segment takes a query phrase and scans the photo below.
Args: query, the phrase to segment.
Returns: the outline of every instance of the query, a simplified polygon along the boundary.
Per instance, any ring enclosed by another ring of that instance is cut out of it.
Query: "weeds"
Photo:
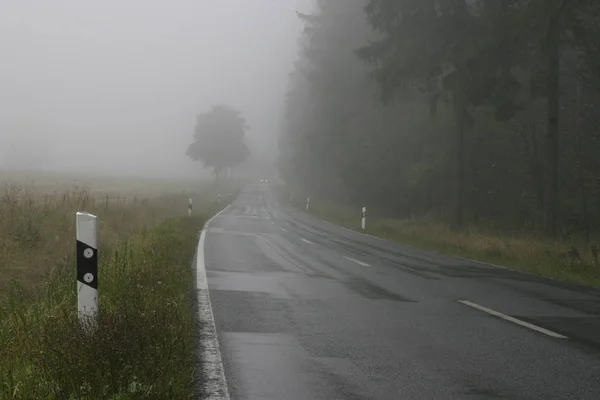
[[[197,239],[197,231],[203,222],[202,218],[178,218],[167,221],[155,229],[147,229],[135,235],[115,249],[114,253],[99,266],[101,310],[96,333],[90,336],[81,328],[77,319],[75,285],[72,276],[73,266],[71,261],[60,268],[61,277],[50,284],[45,299],[25,306],[27,299],[10,296],[4,307],[2,315],[0,362],[0,376],[4,377],[0,393],[2,398],[32,398],[80,399],[125,398],[180,399],[192,397],[194,361],[193,324],[189,298],[193,283],[190,266]]]
[[[64,193],[45,193],[16,186],[5,186],[0,193],[0,399],[184,399],[194,397],[194,330],[190,297],[194,283],[190,266],[197,242],[197,234],[206,217],[218,209],[213,194],[195,195],[195,216],[187,217],[187,194],[157,196],[126,201],[94,196],[80,187]],[[96,334],[88,335],[79,325],[76,307],[74,244],[74,215],[77,210],[89,211],[99,216],[99,294],[100,310]]]
[[[153,226],[168,217],[187,214],[188,197],[194,197],[196,208],[200,210],[214,204],[214,194],[210,192],[169,194],[140,198],[132,194],[126,197],[122,195],[108,197],[104,195],[92,195],[89,189],[75,186],[63,192],[45,193],[32,187],[5,184],[0,190],[0,299],[15,278],[26,291],[36,289],[49,279],[54,268],[65,256],[72,254],[75,235],[75,212],[84,210],[99,216],[99,240],[100,250],[109,249],[135,232]]]

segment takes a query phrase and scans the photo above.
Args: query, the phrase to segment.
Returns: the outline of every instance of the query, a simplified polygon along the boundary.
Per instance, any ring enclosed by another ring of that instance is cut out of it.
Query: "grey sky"
[[[0,167],[80,168],[105,171],[190,173],[200,168],[184,158],[183,153],[191,138],[196,113],[222,101],[242,110],[250,125],[249,142],[268,151],[275,150],[279,115],[288,76],[297,53],[297,37],[301,26],[295,14],[296,9],[305,10],[308,0],[51,0],[3,0],[0,6]]]

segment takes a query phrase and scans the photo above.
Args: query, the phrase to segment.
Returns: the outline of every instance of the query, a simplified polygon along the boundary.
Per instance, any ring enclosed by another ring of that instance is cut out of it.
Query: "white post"
[[[366,228],[366,207],[363,207],[362,210],[362,218],[361,225],[363,232]]]
[[[191,216],[192,214],[192,198],[189,198],[188,209],[188,216]]]
[[[79,319],[84,329],[91,333],[96,329],[97,325],[98,303],[98,268],[97,245],[97,216],[84,212],[76,212],[76,243],[77,279],[78,311]]]
[[[307,198],[306,209],[308,212],[310,205],[310,198]]]

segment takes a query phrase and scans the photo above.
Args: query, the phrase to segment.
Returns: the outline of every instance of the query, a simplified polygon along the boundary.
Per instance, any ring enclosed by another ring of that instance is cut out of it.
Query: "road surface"
[[[279,203],[263,184],[246,187],[235,202],[209,223],[205,234],[204,255],[208,285],[230,399],[318,400],[351,399],[600,399],[600,292],[594,290],[429,252],[353,232],[316,219],[303,212]]]

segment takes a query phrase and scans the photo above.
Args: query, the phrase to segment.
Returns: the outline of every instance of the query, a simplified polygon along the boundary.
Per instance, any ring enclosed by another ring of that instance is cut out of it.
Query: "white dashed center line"
[[[494,316],[504,319],[527,328],[544,334],[555,338],[562,339],[567,339],[568,337],[559,334],[540,327],[504,314],[485,307],[479,305],[466,300],[458,300],[459,303],[463,304],[487,313]]]
[[[370,267],[371,265],[367,263],[365,263],[361,261],[348,257],[344,256],[343,258],[347,260],[355,263],[364,267]]]
[[[301,238],[302,241],[308,244],[314,244],[314,243],[304,238]]]

